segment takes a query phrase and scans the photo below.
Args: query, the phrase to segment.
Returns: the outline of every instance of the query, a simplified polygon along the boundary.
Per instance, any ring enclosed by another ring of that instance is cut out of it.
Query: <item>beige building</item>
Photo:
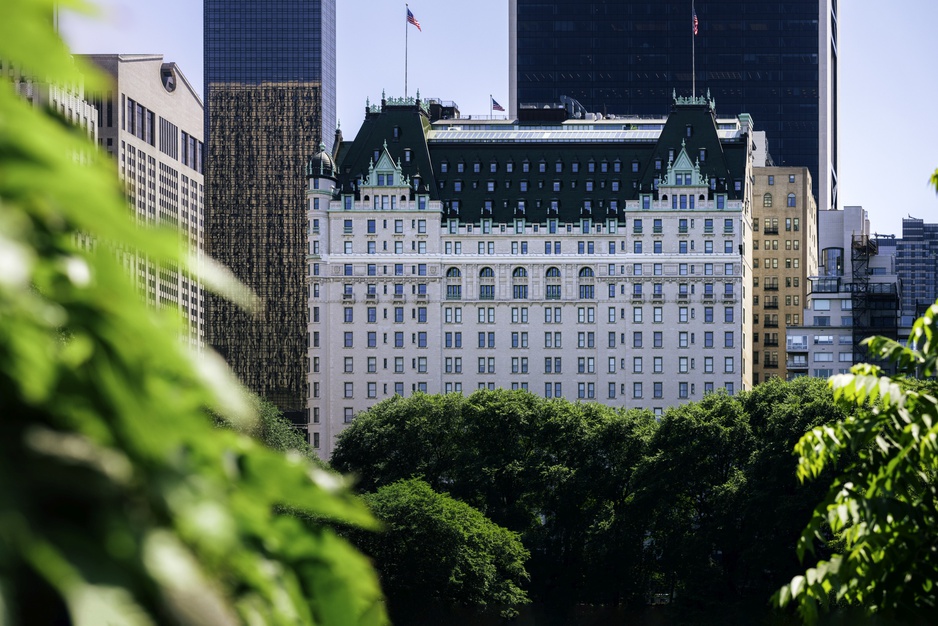
[[[183,235],[180,240],[186,254],[201,260],[204,248],[203,106],[200,98],[175,63],[164,62],[162,55],[122,55],[110,54],[85,57],[113,79],[112,87],[104,93],[89,94],[89,100],[97,107],[98,145],[117,160],[118,173],[125,184],[128,201],[140,225],[175,227]],[[161,267],[138,255],[129,255],[125,262],[149,305],[157,307],[179,307],[184,323],[183,338],[192,348],[199,349],[204,345],[204,294],[202,284],[176,267]]]
[[[816,276],[818,268],[817,231],[817,206],[812,193],[812,182],[809,169],[800,167],[754,167],[753,204],[753,360],[753,383],[757,384],[771,377],[787,378],[786,328],[803,324],[802,316],[809,293],[808,277]]]
[[[83,129],[90,140],[96,143],[98,139],[98,116],[95,107],[86,100],[83,83],[64,85],[59,85],[35,80],[6,61],[0,60],[0,74],[10,80],[18,94],[33,106],[46,108],[53,111],[74,126]]]

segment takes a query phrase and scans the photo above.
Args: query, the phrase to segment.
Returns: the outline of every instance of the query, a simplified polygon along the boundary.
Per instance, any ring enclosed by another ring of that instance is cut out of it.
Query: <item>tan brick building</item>
[[[753,361],[753,384],[774,376],[787,378],[785,342],[787,326],[800,325],[809,287],[807,277],[817,275],[818,258],[817,243],[817,205],[812,193],[812,182],[809,169],[801,167],[755,167],[753,191]]]

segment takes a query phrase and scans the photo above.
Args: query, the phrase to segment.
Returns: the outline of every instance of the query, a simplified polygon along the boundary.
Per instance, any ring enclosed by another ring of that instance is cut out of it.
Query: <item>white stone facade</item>
[[[446,217],[441,202],[411,192],[413,184],[384,150],[357,190],[361,199],[338,196],[334,179],[310,177],[310,440],[324,458],[331,456],[335,437],[356,414],[389,397],[417,393],[469,393],[481,388],[527,389],[539,395],[661,411],[668,407],[703,398],[705,393],[724,388],[732,393],[751,387],[751,313],[746,306],[752,294],[751,165],[742,201],[715,197],[698,168],[682,150],[675,159],[652,198],[627,201],[619,218],[562,222],[558,220],[469,223]],[[677,209],[677,198],[683,204],[690,197],[690,210]]]

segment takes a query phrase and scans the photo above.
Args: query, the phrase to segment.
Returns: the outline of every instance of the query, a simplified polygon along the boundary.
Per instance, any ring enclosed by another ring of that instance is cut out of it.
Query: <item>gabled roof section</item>
[[[437,188],[433,181],[433,170],[426,139],[429,123],[426,110],[418,97],[408,99],[383,99],[380,106],[367,105],[365,120],[354,140],[350,142],[342,142],[337,152],[338,174],[341,194],[355,193],[357,181],[368,177],[370,167],[376,169],[385,157],[395,167],[400,162],[400,176],[409,179],[419,175],[421,179],[420,192],[429,194],[432,199],[438,199]]]
[[[735,191],[734,182],[743,180],[746,173],[745,167],[749,145],[748,134],[735,138],[721,138],[718,129],[714,109],[706,99],[676,101],[654,149],[652,157],[643,173],[642,185],[644,189],[652,189],[661,172],[655,170],[654,165],[659,159],[664,165],[674,161],[683,150],[695,164],[699,159],[701,178],[716,181],[716,192],[725,193],[732,199],[742,199],[743,191]]]

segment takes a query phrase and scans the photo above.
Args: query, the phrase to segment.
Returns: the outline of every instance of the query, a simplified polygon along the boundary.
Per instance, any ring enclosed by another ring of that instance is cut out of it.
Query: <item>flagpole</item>
[[[407,84],[408,62],[408,42],[409,24],[407,19],[405,19],[405,87],[404,96],[406,100],[407,94]],[[409,5],[405,3],[405,10],[409,11]]]
[[[493,97],[491,93],[490,96],[490,121],[493,117]]]
[[[695,24],[692,28],[692,96],[696,98],[696,82],[695,59],[695,52],[696,28]],[[696,17],[694,0],[692,0],[692,20]]]

